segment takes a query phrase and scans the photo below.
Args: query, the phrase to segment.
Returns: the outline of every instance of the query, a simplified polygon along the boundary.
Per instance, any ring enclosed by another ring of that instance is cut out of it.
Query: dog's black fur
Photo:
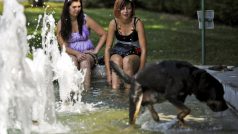
[[[177,117],[179,121],[180,125],[184,125],[184,118],[190,113],[190,109],[184,105],[185,100],[188,95],[194,94],[197,99],[202,102],[205,102],[211,110],[215,112],[222,111],[226,110],[228,107],[223,97],[224,91],[222,84],[216,79],[204,70],[198,68],[187,62],[183,61],[164,61],[156,63],[152,63],[148,65],[141,71],[136,75],[136,78],[130,77],[124,73],[122,69],[113,62],[109,61],[112,68],[116,73],[121,78],[127,83],[131,85],[130,94],[129,120],[130,124],[134,124],[140,109],[140,106],[147,106],[151,112],[152,116],[155,121],[159,121],[159,117],[157,113],[153,108],[153,104],[162,102],[167,100],[175,106],[179,111]]]

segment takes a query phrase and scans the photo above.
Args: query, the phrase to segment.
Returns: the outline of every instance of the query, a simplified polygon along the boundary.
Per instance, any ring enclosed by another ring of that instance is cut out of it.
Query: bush
[[[213,9],[215,12],[215,20],[221,21],[223,23],[233,26],[237,26],[238,24],[238,1],[236,0],[207,0],[206,5],[208,10],[209,9]]]
[[[201,1],[199,0],[152,0],[148,1],[140,0],[135,1],[137,2],[138,7],[144,8],[149,10],[165,12],[176,14],[183,14],[190,17],[196,17],[196,11],[201,9]],[[236,0],[205,0],[205,8],[207,9],[211,9],[215,11],[215,20],[232,26],[237,26],[238,24],[238,1]]]
[[[166,12],[174,14],[182,14],[190,17],[197,18],[197,14],[196,12],[201,9],[201,0],[146,0],[148,1],[142,0],[135,0],[137,8],[141,8],[154,11]],[[215,21],[218,21],[228,25],[234,26],[238,26],[238,0],[205,0],[205,7],[206,9],[210,9],[215,11]],[[84,6],[87,8],[113,8],[113,5],[115,0],[103,0],[105,1],[99,0],[83,0]],[[32,1],[34,0],[30,0],[28,1]]]

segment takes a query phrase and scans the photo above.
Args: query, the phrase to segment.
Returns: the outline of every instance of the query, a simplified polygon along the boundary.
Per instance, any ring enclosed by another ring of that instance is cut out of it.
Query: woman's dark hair
[[[120,12],[122,9],[124,7],[129,4],[131,4],[132,10],[132,16],[131,17],[135,15],[135,5],[134,0],[115,0],[114,7],[114,16],[118,18],[120,16]]]
[[[72,3],[72,2],[76,2],[79,1],[81,5],[81,10],[77,18],[78,26],[79,33],[82,34],[82,27],[84,23],[84,14],[83,9],[82,0],[65,0],[62,13],[61,16],[61,29],[60,33],[63,39],[63,40],[68,41],[69,38],[72,31],[71,18],[70,20],[69,8]]]

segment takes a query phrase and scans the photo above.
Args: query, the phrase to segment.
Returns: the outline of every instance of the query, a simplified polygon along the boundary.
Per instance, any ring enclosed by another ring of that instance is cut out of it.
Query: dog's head
[[[209,85],[208,87],[210,96],[206,102],[210,109],[215,112],[223,111],[227,109],[228,109],[228,107],[223,97],[224,95],[224,90],[222,84],[216,80],[213,80]]]
[[[224,99],[224,90],[222,85],[219,81],[204,70],[198,69],[192,74],[195,75],[195,78],[198,83],[198,87],[194,92],[195,95],[198,100],[205,102],[212,111],[217,112],[226,110],[228,107]]]
[[[142,101],[143,95],[142,91],[142,87],[140,83],[136,81],[136,79],[132,77],[131,77],[124,73],[122,69],[116,64],[112,61],[110,61],[110,65],[115,72],[122,80],[128,84],[130,84],[131,90],[130,88],[129,99],[129,123],[131,124],[135,124],[136,119],[139,113]]]

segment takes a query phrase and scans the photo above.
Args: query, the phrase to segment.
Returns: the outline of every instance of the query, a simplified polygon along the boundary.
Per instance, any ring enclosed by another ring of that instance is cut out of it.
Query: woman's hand
[[[82,53],[77,53],[76,57],[78,61],[81,61],[86,59],[86,54]]]

